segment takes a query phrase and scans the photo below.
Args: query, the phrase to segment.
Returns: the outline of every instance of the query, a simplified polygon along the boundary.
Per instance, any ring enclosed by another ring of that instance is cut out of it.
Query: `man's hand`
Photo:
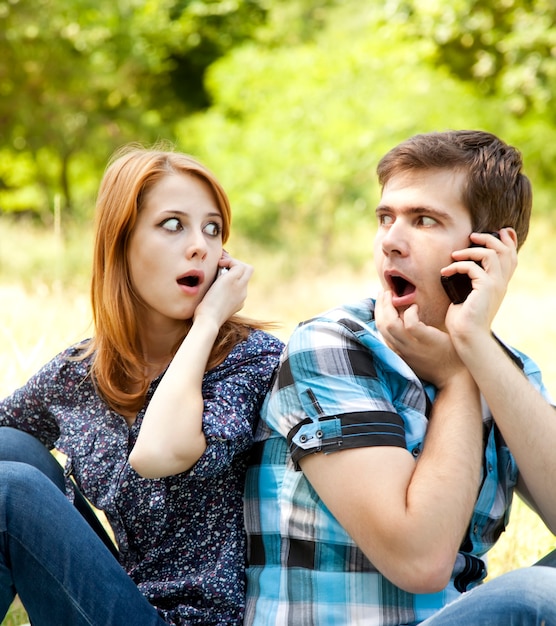
[[[473,288],[466,300],[458,305],[450,305],[446,317],[446,326],[458,352],[471,340],[482,341],[491,331],[492,322],[500,307],[507,290],[508,284],[517,266],[517,241],[515,231],[509,227],[499,230],[500,240],[486,233],[472,233],[471,240],[481,246],[470,249],[454,251],[453,256],[455,262],[442,270],[442,275],[450,275],[458,269],[466,271],[471,279]]]
[[[464,367],[455,350],[449,334],[431,326],[426,325],[420,321],[417,305],[413,305],[400,315],[392,304],[392,294],[389,290],[377,296],[375,312],[375,316],[377,327],[389,347],[406,361],[419,377],[434,384],[438,389],[443,388],[447,381]]]

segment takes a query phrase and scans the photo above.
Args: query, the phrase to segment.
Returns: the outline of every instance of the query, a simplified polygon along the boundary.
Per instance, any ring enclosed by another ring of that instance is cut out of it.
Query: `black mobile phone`
[[[441,282],[444,289],[453,304],[458,304],[463,303],[472,290],[472,285],[470,277],[466,274],[457,273],[450,276],[441,276]],[[490,232],[488,233],[500,239],[498,232]],[[480,245],[472,242],[469,247],[481,247]]]

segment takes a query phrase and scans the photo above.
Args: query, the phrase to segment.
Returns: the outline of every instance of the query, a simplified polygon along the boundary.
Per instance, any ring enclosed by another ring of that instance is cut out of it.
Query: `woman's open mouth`
[[[199,277],[197,276],[192,275],[190,276],[185,276],[178,279],[178,284],[190,287],[194,287],[198,286],[199,282]]]
[[[193,290],[195,293],[204,281],[204,272],[197,270],[192,270],[177,278],[177,282],[180,286],[186,290]]]

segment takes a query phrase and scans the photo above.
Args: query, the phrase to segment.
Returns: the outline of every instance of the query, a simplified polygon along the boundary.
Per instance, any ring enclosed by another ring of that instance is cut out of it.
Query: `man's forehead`
[[[464,187],[466,179],[465,174],[459,170],[447,169],[412,170],[394,175],[385,183],[377,210],[393,210],[417,213],[433,212],[448,216],[461,211],[470,214],[464,202]]]

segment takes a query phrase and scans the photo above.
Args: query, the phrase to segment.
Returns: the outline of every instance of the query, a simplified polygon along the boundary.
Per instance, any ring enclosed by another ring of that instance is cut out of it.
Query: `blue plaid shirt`
[[[282,358],[280,369],[262,411],[246,485],[246,523],[249,545],[248,589],[245,625],[313,626],[366,624],[380,626],[419,623],[486,577],[486,565],[482,557],[491,548],[506,527],[518,474],[517,466],[492,419],[488,407],[484,406],[485,448],[482,485],[466,537],[462,543],[448,587],[436,594],[412,594],[399,589],[379,573],[325,506],[297,466],[302,457],[317,451],[333,452],[356,447],[383,446],[406,447],[417,459],[424,444],[429,412],[436,395],[435,387],[423,383],[402,359],[386,346],[374,323],[374,301],[368,299],[351,306],[337,308],[297,327]],[[524,354],[505,348],[532,383],[549,400],[537,366]]]

